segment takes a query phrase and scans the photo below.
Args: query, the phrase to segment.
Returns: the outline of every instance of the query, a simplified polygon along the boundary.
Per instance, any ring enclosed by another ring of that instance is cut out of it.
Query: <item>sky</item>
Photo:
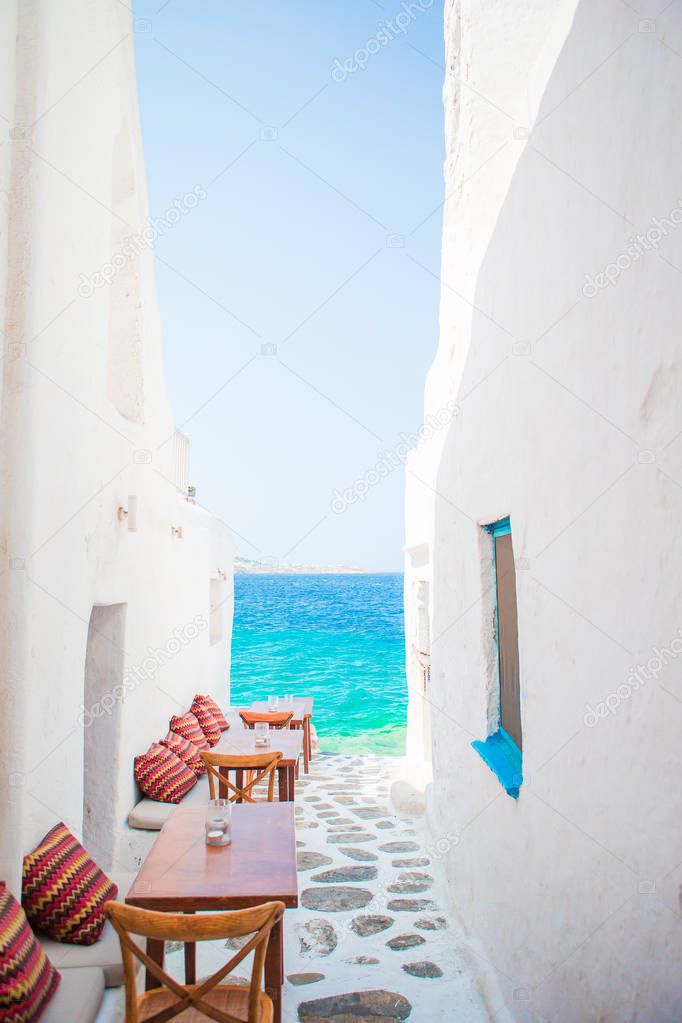
[[[180,199],[184,212],[155,244],[156,274],[162,322],[166,382],[175,420],[191,439],[191,478],[201,502],[231,527],[239,556],[261,561],[350,566],[377,571],[402,570],[404,534],[404,471],[393,451],[422,424],[424,379],[437,345],[443,149],[442,85],[443,77],[442,5],[432,0],[293,0],[289,2],[214,0],[135,0],[134,20],[140,105],[151,217],[162,217]],[[378,481],[372,470],[387,451],[396,467]]]

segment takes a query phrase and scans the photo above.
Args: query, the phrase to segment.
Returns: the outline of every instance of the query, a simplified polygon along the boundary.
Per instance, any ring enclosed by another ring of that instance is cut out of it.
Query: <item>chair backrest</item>
[[[293,717],[293,711],[270,713],[266,712],[240,711],[240,716],[246,728],[253,728],[257,722],[267,722],[272,727],[277,729],[288,728]]]
[[[253,790],[267,775],[268,781],[268,801],[272,802],[274,798],[275,771],[282,757],[281,751],[270,751],[259,754],[241,754],[231,755],[218,753],[211,750],[200,753],[207,770],[209,782],[210,799],[214,799],[219,797],[228,798],[233,802],[255,802]],[[229,772],[236,772],[235,782],[230,779]]]
[[[144,1019],[146,1023],[165,1023],[190,1007],[221,1023],[245,1023],[232,1015],[206,1002],[205,998],[249,953],[254,952],[249,990],[248,1023],[258,1023],[261,985],[268,940],[273,926],[281,920],[285,907],[282,902],[274,901],[247,910],[194,915],[151,911],[128,906],[116,901],[108,901],[104,909],[120,939],[125,979],[126,1023],[139,1023],[139,1000],[137,992],[137,959],[158,983],[153,986],[168,989],[177,997],[177,1002]],[[241,937],[251,934],[251,938],[226,964],[206,979],[194,985],[185,986],[176,981],[137,944],[134,936],[191,943]]]

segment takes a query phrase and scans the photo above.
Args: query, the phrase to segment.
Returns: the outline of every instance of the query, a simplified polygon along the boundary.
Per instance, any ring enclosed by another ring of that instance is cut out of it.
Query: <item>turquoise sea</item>
[[[231,701],[235,705],[277,694],[310,695],[315,696],[314,719],[322,751],[404,753],[407,699],[403,621],[403,578],[402,574],[340,575],[275,575],[239,573],[235,575],[235,608],[232,650]]]

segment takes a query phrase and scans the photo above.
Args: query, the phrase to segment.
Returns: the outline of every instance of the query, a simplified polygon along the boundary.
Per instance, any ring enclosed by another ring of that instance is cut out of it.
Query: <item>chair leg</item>
[[[196,943],[192,942],[186,942],[184,945],[185,984],[196,984]]]
[[[282,1015],[282,987],[284,976],[284,957],[282,920],[272,928],[267,948],[264,975],[264,986],[273,1003],[273,1023],[281,1023]]]

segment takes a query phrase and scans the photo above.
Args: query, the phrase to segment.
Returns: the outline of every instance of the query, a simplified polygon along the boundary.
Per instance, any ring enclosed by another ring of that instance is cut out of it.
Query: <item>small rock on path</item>
[[[400,951],[418,946],[425,943],[426,939],[422,936],[417,934],[402,934],[386,942],[387,947],[395,951]]]
[[[297,852],[297,869],[300,871],[310,870],[331,864],[333,862],[332,858],[315,851]]]
[[[369,850],[363,849],[357,849],[350,847],[343,847],[339,849],[339,851],[350,858],[362,862],[373,862],[378,860],[377,855]]]
[[[363,908],[374,898],[373,893],[366,889],[362,888],[338,886],[331,885],[327,887],[307,888],[301,893],[301,905],[308,909],[329,913],[338,912]]]
[[[361,1023],[361,1021],[379,1019],[383,1020],[404,1021],[410,1016],[412,1009],[411,1003],[401,994],[384,990],[367,991],[346,993],[301,1003],[298,1008],[298,1016],[301,1023]]]
[[[373,880],[377,877],[378,872],[376,867],[372,866],[349,866],[351,865],[329,870],[311,876],[311,880],[319,883],[328,884],[334,884],[346,882],[357,882]]]
[[[359,936],[365,937],[373,935],[389,928],[395,922],[393,917],[381,915],[365,915],[356,917],[352,920],[350,925],[352,930]]]
[[[310,973],[295,973],[287,976],[287,980],[291,983],[297,986],[312,984],[324,979],[325,975],[321,973],[308,972]]]
[[[435,979],[443,976],[443,971],[434,962],[427,961],[403,964],[402,969],[407,973],[413,976],[422,978]]]

